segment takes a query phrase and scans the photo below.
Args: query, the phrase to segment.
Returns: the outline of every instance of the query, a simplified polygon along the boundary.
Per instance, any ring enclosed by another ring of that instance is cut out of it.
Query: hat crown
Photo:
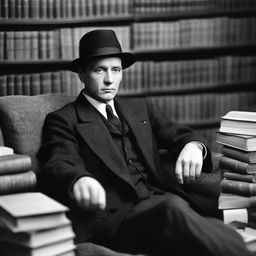
[[[122,50],[119,42],[114,31],[112,30],[96,30],[89,32],[82,37],[79,44],[79,54],[80,58],[99,55],[103,54],[103,56],[106,51],[110,54],[118,54],[122,53]]]

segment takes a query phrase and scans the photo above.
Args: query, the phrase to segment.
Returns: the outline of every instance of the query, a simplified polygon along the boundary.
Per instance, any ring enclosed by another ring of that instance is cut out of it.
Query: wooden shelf
[[[174,88],[164,89],[161,88],[144,92],[120,92],[119,96],[126,97],[140,97],[161,96],[182,95],[190,94],[188,95],[197,94],[217,93],[221,92],[225,93],[234,92],[251,91],[255,91],[256,89],[256,81],[240,81],[242,82],[226,83],[220,84],[204,85],[193,87]]]
[[[141,14],[135,15],[134,20],[134,21],[138,22],[142,22],[159,21],[159,20],[163,21],[167,21],[183,19],[207,18],[216,17],[226,16],[231,17],[242,17],[246,16],[247,17],[251,15],[255,15],[256,13],[256,7],[252,8],[242,8],[226,9],[216,8],[213,10],[208,9],[197,11],[185,11],[164,13],[146,14],[147,15]]]
[[[174,60],[199,59],[208,58],[221,55],[221,56],[230,55],[251,55],[256,53],[256,43],[252,44],[234,45],[212,46],[193,47],[175,48],[148,49],[140,50],[133,50],[139,60],[153,60],[157,61],[164,60]]]
[[[117,26],[131,24],[134,20],[133,16],[118,16],[114,17],[96,17],[74,18],[70,18],[48,19],[0,19],[0,30],[8,30],[12,29],[17,30],[24,29],[28,30],[37,29],[35,30],[49,29],[63,27],[70,27],[93,26],[106,26],[110,25]]]
[[[29,61],[15,60],[1,60],[0,63],[0,74],[10,74],[8,73],[16,74],[29,73],[42,72],[43,69],[45,72],[50,71],[61,70],[65,70],[69,69],[70,64],[71,60],[33,60]]]

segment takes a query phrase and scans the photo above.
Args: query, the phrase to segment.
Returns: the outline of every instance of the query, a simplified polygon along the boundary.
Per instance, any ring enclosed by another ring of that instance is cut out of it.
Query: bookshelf
[[[40,0],[3,0],[0,4],[0,96],[15,94],[34,95],[44,93],[59,93],[78,94],[83,86],[76,75],[69,71],[70,61],[78,56],[78,43],[81,36],[88,31],[97,28],[111,28],[115,30],[121,42],[123,50],[133,51],[138,56],[138,62],[128,70],[124,70],[124,78],[120,95],[126,97],[147,97],[157,104],[175,120],[189,125],[208,137],[214,150],[218,150],[215,140],[215,131],[219,126],[220,116],[231,110],[256,110],[256,91],[254,85],[256,81],[256,2],[252,0],[206,0],[202,1],[188,0],[179,1],[171,0],[123,0],[70,0],[64,1],[56,0],[52,1]]]

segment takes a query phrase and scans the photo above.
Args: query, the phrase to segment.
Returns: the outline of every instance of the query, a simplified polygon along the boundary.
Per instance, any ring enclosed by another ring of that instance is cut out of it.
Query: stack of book
[[[37,192],[29,192],[25,193],[21,193],[5,195],[0,196],[0,247],[1,255],[6,256],[12,256],[16,255],[23,256],[75,256],[74,248],[75,249],[73,238],[74,240],[74,234],[70,223],[65,214],[67,208],[61,204],[41,193]]]
[[[219,197],[219,209],[223,209],[223,219],[226,224],[235,222],[244,223],[247,227],[256,228],[256,146],[256,112],[232,111],[223,116],[222,118],[219,132],[217,134],[217,143],[222,144],[221,151],[222,155],[220,158],[220,167],[223,171],[223,178],[221,182],[221,193]],[[255,237],[255,244],[254,249],[256,249],[256,234]]]
[[[36,176],[32,169],[32,163],[31,159],[28,155],[20,154],[15,154],[12,148],[8,147],[0,146],[0,195],[9,194],[20,192],[26,192],[35,190],[36,184]]]

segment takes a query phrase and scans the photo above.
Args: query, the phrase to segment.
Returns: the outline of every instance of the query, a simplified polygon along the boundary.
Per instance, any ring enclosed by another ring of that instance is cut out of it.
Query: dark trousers
[[[203,217],[193,210],[189,204],[179,196],[172,194],[167,194],[163,195],[155,195],[147,199],[142,201],[131,210],[121,225],[114,237],[112,246],[115,250],[133,253],[146,253],[150,255],[174,255],[185,256],[189,255],[206,256],[246,256],[252,255],[245,247],[244,243],[239,234],[229,227],[224,225],[220,220],[210,217]]]

